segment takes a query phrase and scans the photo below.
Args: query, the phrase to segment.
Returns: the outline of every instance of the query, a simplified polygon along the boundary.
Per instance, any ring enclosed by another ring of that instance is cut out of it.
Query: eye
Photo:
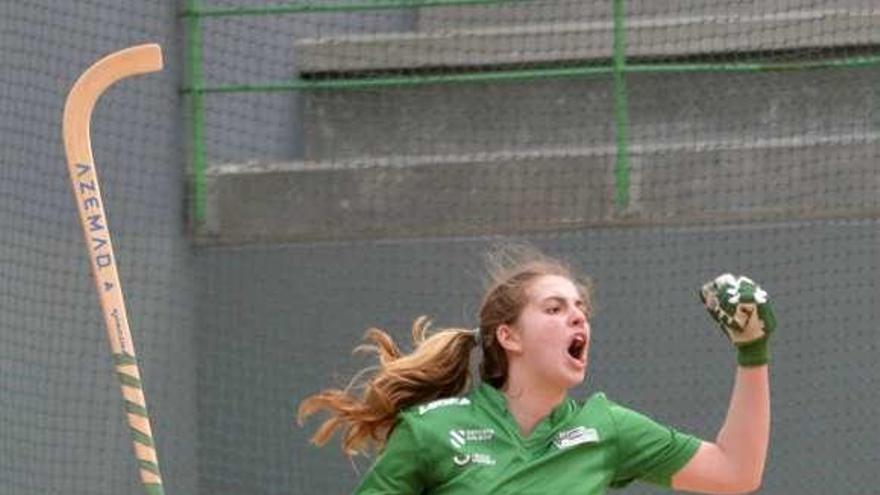
[[[552,307],[548,307],[546,311],[547,313],[552,315],[554,314],[558,314],[561,310],[562,309],[558,306],[550,306]]]

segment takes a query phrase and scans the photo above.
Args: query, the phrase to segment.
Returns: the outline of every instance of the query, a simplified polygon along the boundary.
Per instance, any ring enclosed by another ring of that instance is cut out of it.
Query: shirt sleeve
[[[422,493],[424,485],[424,466],[419,446],[413,426],[410,421],[405,415],[401,415],[387,440],[384,448],[355,491],[354,495],[418,495]]]
[[[671,478],[677,472],[694,456],[701,442],[698,438],[680,432],[671,427],[660,424],[646,416],[611,402],[610,412],[616,427],[618,444],[615,474],[611,486],[617,488],[624,486],[637,479],[668,487],[671,485]]]

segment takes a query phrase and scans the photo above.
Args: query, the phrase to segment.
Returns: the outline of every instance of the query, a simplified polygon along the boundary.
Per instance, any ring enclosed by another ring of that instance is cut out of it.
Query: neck
[[[565,399],[567,392],[564,388],[560,390],[550,387],[527,383],[522,380],[515,380],[513,376],[509,376],[501,391],[506,395],[508,409],[516,421],[523,436],[528,437],[534,428],[540,421],[551,413],[553,409]]]

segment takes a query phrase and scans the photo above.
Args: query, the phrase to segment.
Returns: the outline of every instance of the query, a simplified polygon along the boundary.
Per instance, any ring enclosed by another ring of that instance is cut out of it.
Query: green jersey
[[[649,418],[612,402],[599,392],[582,403],[568,398],[535,426],[529,437],[523,437],[516,422],[508,410],[505,397],[496,388],[483,384],[465,397],[454,397],[412,407],[401,413],[384,449],[355,492],[359,495],[540,494],[595,495],[604,493],[607,487],[619,487],[637,479],[668,486],[672,476],[692,458],[700,444],[698,439],[657,423]]]

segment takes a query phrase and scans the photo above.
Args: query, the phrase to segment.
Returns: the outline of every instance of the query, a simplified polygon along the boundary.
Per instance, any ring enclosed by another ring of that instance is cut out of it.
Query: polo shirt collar
[[[506,397],[503,392],[486,383],[482,383],[475,392],[487,406],[496,418],[505,423],[511,433],[521,440],[526,447],[530,447],[538,445],[545,445],[576,411],[577,406],[575,401],[568,397],[564,398],[562,402],[553,409],[550,414],[539,422],[528,437],[523,437],[518,425],[509,410]]]

